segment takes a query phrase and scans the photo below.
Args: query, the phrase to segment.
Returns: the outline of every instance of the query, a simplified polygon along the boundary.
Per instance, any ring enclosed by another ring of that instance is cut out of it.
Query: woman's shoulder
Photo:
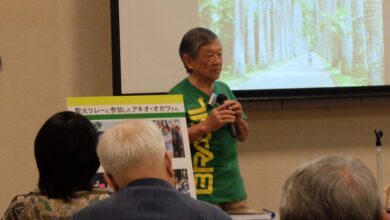
[[[23,194],[15,196],[11,203],[20,204],[32,204],[36,205],[37,203],[60,204],[68,204],[77,203],[77,201],[79,201],[83,203],[87,203],[92,202],[97,200],[101,200],[107,198],[111,196],[112,192],[111,190],[102,189],[96,188],[91,189],[93,190],[85,191],[81,191],[75,192],[74,197],[69,200],[70,201],[65,201],[61,199],[57,199],[49,198],[38,191],[34,191],[27,194]],[[45,207],[49,207],[46,204]]]
[[[12,199],[10,204],[3,217],[2,216],[2,220],[24,219],[33,219],[37,217],[36,215],[36,211],[35,207],[38,202],[43,202],[38,199],[41,194],[38,192],[29,192],[31,193],[17,195]]]
[[[75,213],[81,209],[93,203],[104,199],[110,197],[111,191],[99,189],[94,189],[90,191],[80,191],[75,193],[75,196],[68,201],[65,201],[61,199],[53,199],[41,194],[40,192],[32,192],[25,194],[15,196],[4,215],[2,220],[22,219],[34,219],[47,218],[51,219],[64,218],[64,219],[69,218]]]
[[[75,199],[85,199],[90,203],[107,198],[111,196],[112,195],[112,191],[110,190],[97,188],[93,188],[93,189],[89,191],[84,191],[78,192],[74,195],[76,196]]]
[[[43,196],[39,191],[34,191],[26,194],[21,194],[17,195],[12,199],[11,204],[24,204],[33,203],[37,201],[38,197]]]

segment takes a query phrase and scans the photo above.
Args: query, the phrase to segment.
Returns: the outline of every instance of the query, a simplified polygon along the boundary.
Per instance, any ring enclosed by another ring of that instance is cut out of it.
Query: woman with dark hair
[[[3,220],[24,219],[70,219],[73,214],[93,202],[109,197],[111,193],[98,189],[92,189],[91,180],[99,166],[99,161],[96,153],[96,149],[98,137],[97,131],[90,121],[80,114],[68,111],[64,111],[54,115],[46,121],[38,133],[35,140],[35,157],[39,173],[39,190],[15,197],[2,218]]]

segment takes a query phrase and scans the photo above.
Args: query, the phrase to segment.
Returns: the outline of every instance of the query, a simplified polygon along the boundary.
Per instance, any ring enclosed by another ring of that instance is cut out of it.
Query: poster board
[[[144,96],[111,96],[89,97],[67,97],[68,110],[76,112],[85,116],[94,124],[100,134],[116,124],[124,120],[139,119],[144,119],[153,121],[160,129],[163,135],[167,149],[173,153],[173,157],[172,162],[175,175],[175,186],[177,190],[196,198],[195,188],[188,135],[185,114],[184,103],[181,95],[148,95]],[[93,181],[96,186],[105,187],[102,176],[103,169],[100,167]]]

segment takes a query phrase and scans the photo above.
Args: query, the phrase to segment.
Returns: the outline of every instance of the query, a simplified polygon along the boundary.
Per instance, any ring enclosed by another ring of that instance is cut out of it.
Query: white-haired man
[[[105,171],[107,182],[116,192],[109,198],[86,208],[74,216],[74,219],[92,219],[96,220],[103,219],[186,219],[230,219],[229,216],[217,207],[194,199],[184,194],[179,192],[173,187],[174,181],[174,173],[172,167],[171,153],[166,150],[163,138],[161,132],[153,122],[146,120],[128,120],[120,123],[105,132],[102,136],[99,141],[97,152],[101,163]]]

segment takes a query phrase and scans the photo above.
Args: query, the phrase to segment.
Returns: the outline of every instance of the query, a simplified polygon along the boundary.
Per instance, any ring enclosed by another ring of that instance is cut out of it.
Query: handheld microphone
[[[217,95],[215,93],[211,93],[213,94],[211,95],[208,103],[207,104],[208,107],[212,108],[217,101]]]
[[[227,96],[225,94],[221,93],[222,94],[218,94],[217,97],[216,101],[221,105],[222,104],[227,100]],[[237,133],[235,127],[233,123],[229,123],[228,126],[229,126],[230,132],[233,137],[237,137]]]

